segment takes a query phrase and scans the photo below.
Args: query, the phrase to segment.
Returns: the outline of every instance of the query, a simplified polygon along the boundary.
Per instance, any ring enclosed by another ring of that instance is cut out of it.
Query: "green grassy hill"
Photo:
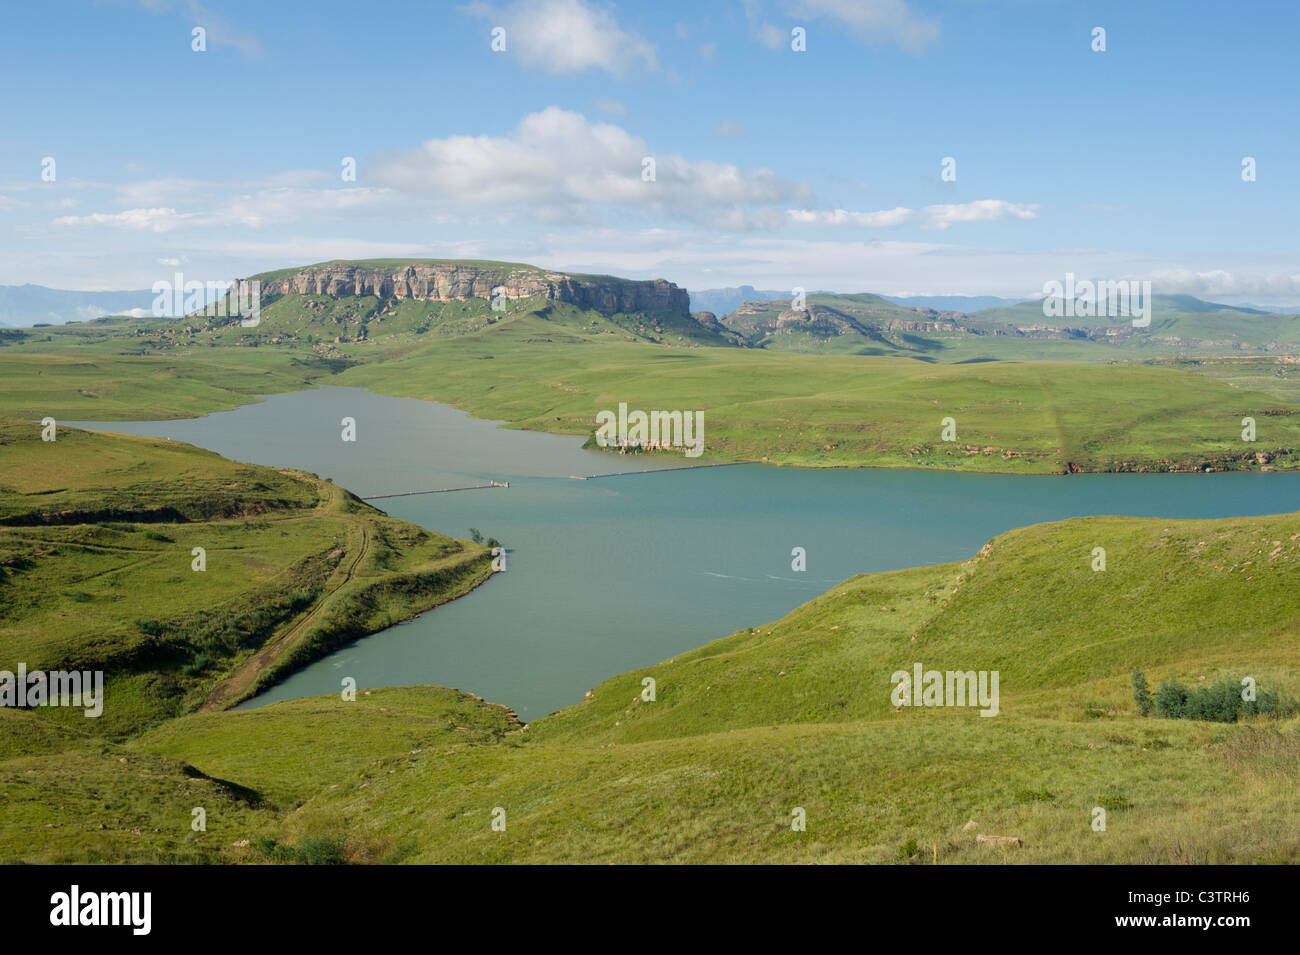
[[[42,708],[40,717],[117,738],[203,705],[228,705],[341,642],[400,621],[467,591],[490,575],[490,553],[482,546],[446,537],[388,517],[336,486],[304,473],[239,464],[179,442],[60,428],[55,441],[43,442],[39,424],[1,419],[0,441],[0,668],[103,670],[111,701],[100,718],[87,720],[79,710]],[[204,569],[194,570],[194,548],[203,549]]]
[[[281,847],[333,846],[353,861],[470,862],[1300,862],[1300,717],[1255,717],[1225,724],[1139,716],[1131,695],[1131,670],[1196,686],[1251,676],[1263,690],[1300,694],[1300,515],[1209,521],[1090,518],[1024,528],[998,537],[967,562],[855,577],[770,625],[746,630],[655,666],[612,678],[576,705],[521,729],[506,709],[439,687],[377,690],[350,704],[335,697],[287,702],[248,712],[205,713],[170,720],[121,747],[71,735],[11,733],[18,749],[0,763],[0,855],[39,861],[52,851],[24,836],[46,824],[79,836],[64,856],[203,858],[257,862]],[[920,662],[929,670],[999,670],[999,714],[986,719],[975,708],[893,707],[891,674]],[[72,768],[91,773],[105,804],[89,809]],[[58,776],[65,811],[27,797]],[[189,832],[189,810],[207,804],[209,833]],[[980,846],[978,834],[1017,836],[1020,848]],[[114,819],[114,839],[96,842],[96,820]],[[1092,571],[1092,548],[1107,549],[1107,569]],[[806,811],[807,830],[790,829],[795,807]],[[1091,828],[1096,806],[1107,810],[1105,832]],[[507,813],[504,833],[490,828],[497,807]],[[641,697],[646,677],[656,680],[656,700]]]
[[[874,294],[840,295],[814,292],[806,297],[806,308],[794,310],[789,300],[748,302],[720,319],[723,325],[739,335],[749,346],[781,351],[870,355],[895,355],[933,360],[932,355],[945,347],[940,339],[961,338],[965,334],[958,323],[959,314],[904,307]]]
[[[1081,334],[1112,343],[1123,350],[1166,353],[1260,353],[1282,349],[1292,350],[1300,345],[1300,315],[1285,315],[1203,301],[1188,295],[1157,295],[1152,296],[1150,326],[1142,329],[1132,329],[1131,319],[1104,316],[1044,317],[1042,302],[1035,301],[975,312],[965,317],[965,324],[972,328],[1011,334],[1033,329],[1035,335],[1044,335],[1043,326],[1069,327],[1076,330],[1075,337]]]

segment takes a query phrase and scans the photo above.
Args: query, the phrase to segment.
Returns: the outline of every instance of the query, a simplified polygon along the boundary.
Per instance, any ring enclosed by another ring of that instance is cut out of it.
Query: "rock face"
[[[336,298],[359,296],[437,301],[461,301],[471,298],[491,299],[498,288],[507,300],[537,296],[553,301],[566,303],[605,314],[663,311],[690,319],[689,292],[665,280],[634,281],[602,276],[584,276],[516,266],[454,262],[415,262],[404,265],[379,265],[337,263],[309,266],[289,276],[262,281],[263,294],[287,294],[320,295]]]

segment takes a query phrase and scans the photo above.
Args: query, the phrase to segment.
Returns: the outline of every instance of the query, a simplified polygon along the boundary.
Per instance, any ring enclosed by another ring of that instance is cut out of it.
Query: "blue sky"
[[[1300,7],[1289,3],[1073,3],[1042,0],[707,0],[689,3],[516,0],[488,3],[102,1],[11,6],[1,40],[0,283],[80,288],[146,288],[178,269],[204,282],[337,257],[409,256],[513,259],[561,269],[666,278],[693,289],[742,284],[898,294],[1033,294],[1068,271],[1090,278],[1152,278],[1156,292],[1186,292],[1225,301],[1300,305],[1296,36]],[[206,52],[191,49],[193,27],[206,29]],[[341,179],[343,157],[356,159],[356,182]],[[493,27],[505,28],[505,51],[491,50]],[[806,31],[806,51],[791,50],[791,30]],[[1256,181],[1242,181],[1243,157],[1255,159]],[[956,181],[940,178],[943,158],[955,159]],[[55,159],[55,181],[41,180],[44,157]],[[1105,52],[1094,51],[1093,28],[1105,28]],[[644,158],[655,159],[654,181],[642,179]]]

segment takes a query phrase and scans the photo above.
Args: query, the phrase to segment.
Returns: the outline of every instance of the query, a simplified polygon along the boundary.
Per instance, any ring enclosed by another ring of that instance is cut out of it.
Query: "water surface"
[[[854,574],[969,558],[992,536],[1029,523],[1100,514],[1194,519],[1300,511],[1300,474],[1230,474],[1011,476],[891,470],[805,470],[747,465],[573,480],[569,476],[690,463],[684,459],[628,457],[581,449],[582,439],[509,430],[436,403],[378,396],[357,389],[325,388],[286,395],[199,419],[92,426],[187,441],[237,460],[315,471],[363,496],[509,480],[511,487],[383,499],[373,503],[394,516],[462,538],[474,527],[508,545],[508,569],[469,595],[324,657],[245,705],[338,692],[343,676],[363,687],[433,683],[465,689],[511,706],[527,721],[578,701],[587,690],[615,673],[650,665],[748,626],[771,621]],[[340,441],[341,417],[355,417],[359,436],[355,445]],[[791,571],[791,549],[807,551],[807,572]]]

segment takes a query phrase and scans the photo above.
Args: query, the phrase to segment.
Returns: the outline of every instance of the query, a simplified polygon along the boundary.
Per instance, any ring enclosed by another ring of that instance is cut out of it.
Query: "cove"
[[[437,403],[379,396],[357,389],[331,387],[277,396],[228,412],[177,421],[68,424],[183,440],[240,461],[310,470],[364,496],[509,481],[511,487],[387,498],[372,502],[393,516],[462,538],[474,527],[508,546],[508,569],[465,597],[333,652],[243,706],[258,706],[281,699],[339,693],[342,678],[353,677],[359,688],[434,683],[467,690],[512,707],[527,722],[579,701],[587,690],[616,673],[650,665],[744,628],[772,621],[852,575],[969,558],[990,538],[1018,526],[1091,514],[1203,519],[1300,511],[1300,474],[1103,474],[1048,477],[890,470],[809,470],[750,465],[625,474],[580,481],[568,477],[683,466],[681,457],[623,456],[581,449],[582,439],[505,429]],[[358,442],[342,443],[338,423],[346,415],[357,420]],[[807,550],[807,572],[791,571],[793,547]]]

